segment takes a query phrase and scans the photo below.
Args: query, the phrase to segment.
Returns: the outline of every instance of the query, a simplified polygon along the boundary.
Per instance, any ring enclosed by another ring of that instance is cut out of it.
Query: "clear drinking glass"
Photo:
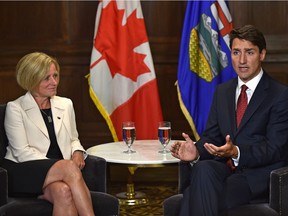
[[[136,132],[135,123],[130,121],[126,121],[128,122],[123,122],[122,126],[122,130],[123,140],[128,147],[128,150],[122,152],[129,154],[137,152],[131,149],[131,147],[136,138]]]
[[[168,121],[162,121],[158,123],[158,138],[164,149],[158,152],[164,154],[171,152],[165,148],[169,143],[171,139],[171,123]]]

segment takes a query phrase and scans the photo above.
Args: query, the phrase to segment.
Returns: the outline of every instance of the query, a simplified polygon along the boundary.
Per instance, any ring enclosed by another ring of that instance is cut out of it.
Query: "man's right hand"
[[[172,144],[170,149],[171,151],[172,156],[184,161],[192,161],[197,159],[199,155],[199,154],[195,145],[194,144],[194,143],[186,133],[182,133],[182,135],[185,140],[186,141],[176,141]]]

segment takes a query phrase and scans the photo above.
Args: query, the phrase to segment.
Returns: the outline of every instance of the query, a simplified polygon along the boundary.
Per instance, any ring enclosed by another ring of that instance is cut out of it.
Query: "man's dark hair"
[[[251,25],[245,25],[245,26],[238,28],[233,29],[230,33],[230,45],[229,43],[230,49],[232,49],[232,45],[235,38],[241,39],[249,41],[254,45],[258,47],[260,52],[262,52],[263,49],[266,49],[266,43],[265,38],[262,32],[261,32],[253,26]]]

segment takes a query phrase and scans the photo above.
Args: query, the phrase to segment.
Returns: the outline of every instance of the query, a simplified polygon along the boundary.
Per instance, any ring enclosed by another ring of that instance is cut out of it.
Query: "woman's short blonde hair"
[[[28,91],[32,91],[35,87],[39,85],[42,80],[46,77],[47,73],[49,70],[52,63],[54,64],[58,73],[60,73],[60,68],[59,64],[56,59],[44,53],[38,52],[35,52],[28,54],[21,58],[16,67],[16,78],[19,85],[24,89]]]

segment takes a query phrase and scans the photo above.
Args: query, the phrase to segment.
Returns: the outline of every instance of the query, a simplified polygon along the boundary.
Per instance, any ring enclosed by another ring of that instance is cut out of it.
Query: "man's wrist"
[[[197,159],[189,162],[191,166],[194,166],[199,160],[200,159],[200,155],[198,155]]]

